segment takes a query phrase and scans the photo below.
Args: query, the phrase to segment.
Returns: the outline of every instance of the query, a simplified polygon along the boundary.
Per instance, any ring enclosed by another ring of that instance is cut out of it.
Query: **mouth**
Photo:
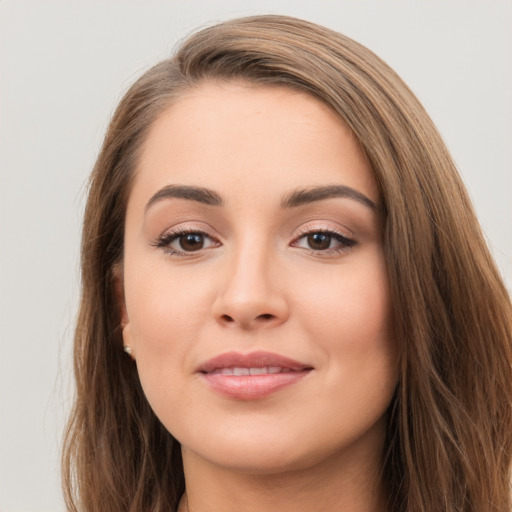
[[[242,376],[247,375],[267,375],[272,374],[285,373],[295,371],[288,368],[284,368],[277,366],[272,366],[270,367],[241,367],[223,368],[217,369],[208,373],[211,375],[217,374],[226,375]]]
[[[305,364],[277,354],[262,351],[245,354],[233,352],[222,354],[211,359],[202,364],[197,371],[207,384],[213,391],[226,397],[241,400],[254,400],[264,398],[284,388],[297,383],[314,369],[311,365]]]

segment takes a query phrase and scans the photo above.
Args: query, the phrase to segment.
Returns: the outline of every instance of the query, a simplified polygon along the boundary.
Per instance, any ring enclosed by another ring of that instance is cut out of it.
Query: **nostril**
[[[229,323],[233,322],[234,320],[231,316],[227,315],[222,315],[222,320]]]
[[[266,319],[270,319],[274,316],[271,314],[263,314],[258,316],[260,317],[258,318]]]

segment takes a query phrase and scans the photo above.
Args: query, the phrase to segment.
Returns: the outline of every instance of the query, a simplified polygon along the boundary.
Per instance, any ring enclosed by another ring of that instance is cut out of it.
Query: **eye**
[[[346,237],[336,232],[323,230],[321,231],[311,231],[305,233],[292,243],[293,246],[306,249],[317,252],[337,253],[350,247],[356,244],[355,240]]]
[[[213,247],[217,247],[221,244],[206,233],[199,231],[184,231],[180,230],[168,232],[161,236],[153,245],[164,250],[170,254],[177,255],[182,255],[196,252]]]
[[[188,252],[193,251],[199,250],[203,248],[205,244],[205,236],[201,233],[189,233],[178,236],[175,240],[178,244],[180,248]]]

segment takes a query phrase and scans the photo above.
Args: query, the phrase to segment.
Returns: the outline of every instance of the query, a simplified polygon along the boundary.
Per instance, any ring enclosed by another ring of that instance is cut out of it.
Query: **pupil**
[[[183,250],[188,251],[193,251],[201,249],[203,247],[204,243],[203,235],[196,233],[192,233],[184,235],[180,238],[180,245]]]
[[[331,239],[331,235],[324,233],[314,233],[309,235],[308,236],[308,242],[309,246],[313,249],[322,250],[328,249],[330,245]]]

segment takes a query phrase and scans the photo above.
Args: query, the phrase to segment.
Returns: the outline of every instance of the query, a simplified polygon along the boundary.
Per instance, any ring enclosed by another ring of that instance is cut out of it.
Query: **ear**
[[[124,277],[122,264],[116,264],[113,270],[116,303],[120,322],[120,326],[122,330],[123,344],[126,352],[134,359],[134,348],[131,333],[131,328],[127,311],[124,290]]]

